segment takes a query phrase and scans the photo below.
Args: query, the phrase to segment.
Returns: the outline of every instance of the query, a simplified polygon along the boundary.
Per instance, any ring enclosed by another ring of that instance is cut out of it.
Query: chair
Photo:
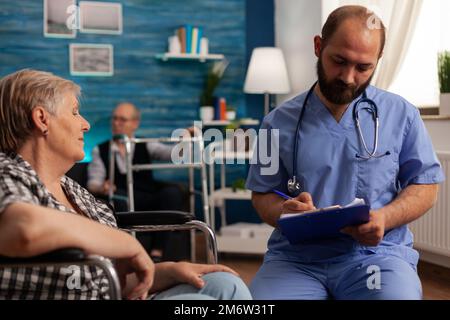
[[[217,246],[214,232],[205,223],[195,220],[191,214],[183,212],[171,211],[151,211],[149,212],[130,212],[115,214],[119,228],[125,231],[142,231],[146,232],[159,231],[187,230],[198,229],[205,233],[207,244],[207,263],[217,263]],[[82,250],[75,248],[68,248],[53,251],[45,254],[29,258],[13,258],[0,256],[0,268],[10,267],[39,267],[52,266],[85,265],[96,266],[103,270],[109,281],[109,294],[112,300],[117,300],[121,298],[121,290],[118,276],[111,261],[101,256],[93,255],[86,255]]]

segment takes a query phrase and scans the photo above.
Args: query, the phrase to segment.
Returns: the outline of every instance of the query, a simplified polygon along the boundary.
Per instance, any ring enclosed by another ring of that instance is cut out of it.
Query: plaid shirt
[[[17,268],[0,268],[0,299],[108,299],[108,283],[101,269],[85,266],[77,267],[73,267]],[[19,202],[39,205],[58,210],[62,214],[79,214],[60,203],[46,188],[40,180],[37,174],[27,162],[19,155],[7,155],[0,152],[0,216],[9,204]],[[117,227],[113,213],[108,206],[97,200],[85,189],[68,177],[64,176],[61,180],[62,187],[72,202],[76,204],[83,215],[94,221],[113,227]],[[79,275],[79,281],[74,281],[74,277]],[[73,283],[79,284],[74,287]]]

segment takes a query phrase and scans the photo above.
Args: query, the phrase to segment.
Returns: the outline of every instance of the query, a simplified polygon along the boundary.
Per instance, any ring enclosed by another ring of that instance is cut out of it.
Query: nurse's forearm
[[[377,210],[385,214],[385,230],[390,230],[409,223],[419,218],[427,212],[435,203],[437,199],[438,189],[439,188],[437,184],[434,185],[411,185],[404,189],[395,200],[388,205],[379,210]]]
[[[261,193],[252,192],[252,203],[254,207],[263,221],[268,224],[274,227],[277,227],[277,221],[281,214],[282,210],[283,204],[285,200],[279,197],[278,195],[270,193],[265,194]]]

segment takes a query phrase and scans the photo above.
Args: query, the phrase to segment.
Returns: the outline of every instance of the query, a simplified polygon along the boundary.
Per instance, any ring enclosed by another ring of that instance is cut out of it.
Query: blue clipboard
[[[343,227],[363,224],[369,222],[369,217],[370,207],[367,205],[357,205],[352,207],[312,212],[301,215],[286,216],[282,218],[278,219],[278,225],[283,235],[285,235],[291,244],[296,244],[307,241],[314,240],[338,237],[343,235],[340,231]]]

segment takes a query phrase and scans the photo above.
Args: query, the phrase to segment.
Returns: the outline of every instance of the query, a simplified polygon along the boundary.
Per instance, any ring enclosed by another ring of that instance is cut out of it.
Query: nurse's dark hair
[[[326,46],[328,42],[341,25],[344,22],[349,19],[355,19],[360,20],[362,28],[366,28],[370,30],[376,29],[380,31],[380,48],[379,57],[381,57],[384,49],[386,38],[386,28],[382,21],[376,14],[365,7],[354,5],[349,5],[340,7],[333,11],[329,16],[322,29],[322,47]]]
[[[32,135],[35,128],[32,118],[32,111],[35,107],[40,106],[44,107],[50,114],[57,115],[59,106],[63,100],[66,93],[72,93],[78,98],[80,94],[80,87],[71,81],[54,75],[52,73],[28,69],[23,69],[3,77],[0,81],[0,152],[9,153],[13,152],[16,153],[20,148]]]

